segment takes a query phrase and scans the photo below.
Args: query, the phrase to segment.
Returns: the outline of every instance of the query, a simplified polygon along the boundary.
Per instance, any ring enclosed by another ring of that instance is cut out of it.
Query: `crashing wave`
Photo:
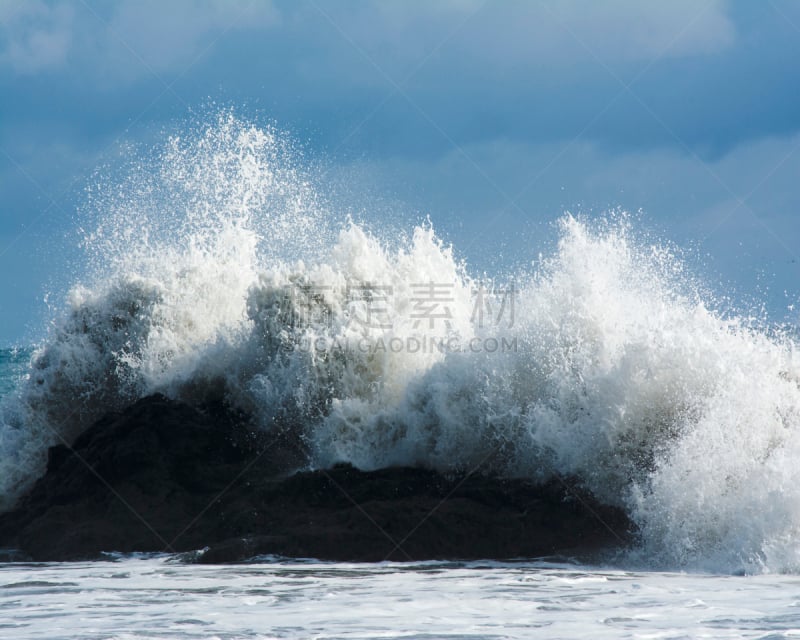
[[[6,400],[0,439],[0,505],[7,509],[45,469],[47,446],[70,441],[102,415],[155,392],[196,404],[216,397],[245,412],[266,432],[292,430],[305,448],[311,467],[346,461],[368,470],[391,465],[418,465],[444,471],[487,472],[545,480],[557,474],[574,476],[603,501],[624,507],[641,530],[641,556],[660,565],[800,571],[800,373],[795,342],[787,336],[754,328],[744,319],[723,317],[700,291],[671,250],[636,240],[624,215],[593,225],[567,215],[560,220],[558,249],[532,272],[505,283],[476,280],[427,224],[416,227],[407,241],[378,237],[352,221],[339,221],[327,211],[289,143],[275,130],[256,127],[223,112],[213,124],[169,140],[151,160],[137,158],[122,181],[100,186],[89,202],[101,215],[84,243],[92,277],[70,290],[66,308],[32,359],[30,370],[18,392]]]

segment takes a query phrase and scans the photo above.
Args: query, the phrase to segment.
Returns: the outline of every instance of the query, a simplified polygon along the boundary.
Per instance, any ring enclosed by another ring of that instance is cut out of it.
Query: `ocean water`
[[[0,348],[0,399],[12,394],[17,388],[21,386],[21,380],[26,373],[30,360],[32,350],[28,348]]]
[[[744,577],[626,570],[546,562],[496,563],[342,564],[272,560],[232,566],[181,565],[167,558],[128,557],[103,562],[32,565],[0,565],[0,635],[17,639],[116,639],[153,638],[198,639],[335,638],[651,638],[790,638],[800,636],[800,580],[797,576],[767,575]]]
[[[73,439],[102,415],[156,392],[193,404],[217,398],[248,414],[265,433],[291,431],[308,446],[307,468],[345,462],[367,469],[403,465],[546,480],[569,474],[600,499],[624,509],[640,531],[639,543],[610,567],[544,564],[340,565],[283,561],[221,568],[182,565],[170,558],[118,558],[112,563],[1,566],[3,620],[17,637],[74,637],[250,637],[293,636],[517,637],[538,631],[546,637],[622,636],[641,637],[783,637],[797,633],[796,602],[800,556],[800,364],[795,333],[753,317],[710,295],[670,243],[646,236],[624,212],[592,220],[565,214],[553,221],[560,240],[548,255],[532,249],[529,269],[477,275],[457,249],[440,241],[431,222],[410,223],[405,233],[382,234],[367,210],[357,219],[336,211],[319,179],[287,136],[224,112],[190,125],[151,150],[131,150],[128,162],[96,177],[82,210],[84,268],[39,343],[29,350],[0,351],[0,510],[9,509],[44,471],[48,446]]]

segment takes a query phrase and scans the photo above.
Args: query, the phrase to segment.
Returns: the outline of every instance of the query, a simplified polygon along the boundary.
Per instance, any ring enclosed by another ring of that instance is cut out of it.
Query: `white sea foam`
[[[4,409],[5,425],[0,432],[0,490],[5,508],[43,471],[47,445],[71,440],[104,412],[156,391],[194,403],[217,396],[252,414],[265,431],[292,428],[308,447],[309,465],[321,467],[345,460],[367,469],[396,464],[422,465],[446,471],[486,471],[542,479],[558,474],[573,475],[602,500],[625,507],[642,532],[641,557],[664,566],[781,571],[800,571],[800,366],[792,338],[755,328],[749,320],[720,315],[669,249],[637,239],[624,214],[592,224],[567,215],[559,221],[560,240],[554,254],[539,261],[536,271],[486,289],[436,236],[430,223],[416,227],[407,240],[382,238],[328,213],[287,140],[273,130],[258,128],[223,112],[213,124],[170,139],[153,160],[132,162],[125,180],[103,184],[91,194],[91,206],[103,212],[85,244],[92,276],[71,290],[66,308],[33,358],[28,380]]]
[[[614,568],[544,562],[402,563],[322,563],[264,558],[261,563],[222,566],[186,565],[164,557],[116,557],[89,563],[0,564],[0,603],[6,635],[17,640],[110,640],[205,640],[209,639],[248,640],[271,638],[499,638],[519,640],[542,637],[608,640],[658,638],[782,639],[795,637],[799,624],[796,576],[775,575],[739,577],[623,570]]]

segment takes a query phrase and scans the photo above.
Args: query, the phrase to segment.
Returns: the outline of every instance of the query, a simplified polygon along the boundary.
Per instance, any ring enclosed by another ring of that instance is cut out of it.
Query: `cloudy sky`
[[[782,320],[800,293],[800,6],[791,0],[676,0],[671,2],[538,0],[512,2],[468,0],[357,2],[326,0],[218,0],[194,1],[0,0],[0,345],[35,339],[46,311],[45,294],[63,295],[61,275],[75,241],[76,215],[95,171],[128,142],[151,142],[212,102],[234,107],[244,117],[276,123],[303,144],[309,157],[325,160],[337,188],[410,218],[429,214],[437,229],[474,263],[488,269],[498,260],[525,261],[546,245],[553,223],[565,209],[595,217],[612,208],[640,211],[637,225],[686,249],[691,266],[714,287],[741,300],[763,300],[773,317]]]

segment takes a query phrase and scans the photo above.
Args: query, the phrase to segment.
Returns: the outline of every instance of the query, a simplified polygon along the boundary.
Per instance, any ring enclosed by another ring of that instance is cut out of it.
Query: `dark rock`
[[[287,468],[298,464],[302,453],[288,435],[274,442],[248,428],[246,419],[217,410],[201,410],[155,395],[138,402],[122,413],[106,416],[78,438],[71,448],[61,446],[50,449],[47,472],[14,511],[0,516],[0,547],[14,548],[33,560],[66,560],[98,557],[103,551],[188,551],[204,549],[190,557],[201,562],[232,562],[264,554],[356,561],[538,557],[560,553],[584,554],[626,543],[632,526],[622,511],[602,505],[561,478],[540,486],[521,480],[508,480],[477,475],[449,477],[421,468],[390,468],[366,473],[347,465],[286,475]]]

